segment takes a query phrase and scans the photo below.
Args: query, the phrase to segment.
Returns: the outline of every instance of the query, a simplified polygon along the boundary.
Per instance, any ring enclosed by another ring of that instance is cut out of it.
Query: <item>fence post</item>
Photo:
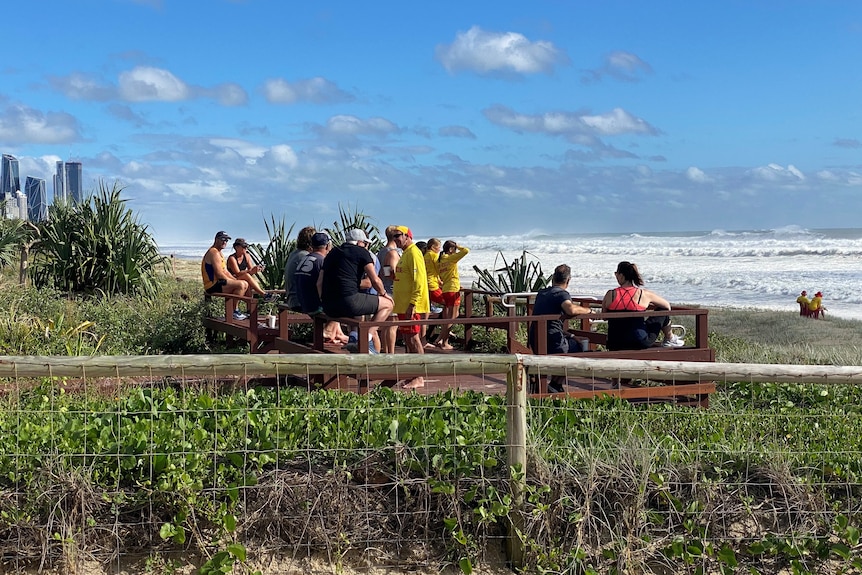
[[[517,360],[509,369],[507,376],[507,454],[510,477],[510,489],[512,496],[512,504],[509,516],[509,530],[507,542],[507,555],[513,568],[518,569],[524,567],[524,556],[525,548],[522,536],[524,525],[524,490],[527,468],[527,452],[526,448],[527,434],[526,414],[528,377],[520,355],[516,355]]]

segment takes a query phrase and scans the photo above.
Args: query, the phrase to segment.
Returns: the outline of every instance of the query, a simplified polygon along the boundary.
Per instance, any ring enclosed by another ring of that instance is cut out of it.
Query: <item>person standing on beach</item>
[[[204,290],[208,294],[221,293],[237,295],[244,295],[248,289],[247,282],[235,278],[227,269],[226,263],[222,252],[231,238],[225,231],[219,231],[215,236],[213,245],[208,249],[201,261],[201,272]],[[242,320],[247,317],[238,310],[234,310],[234,319]]]
[[[312,248],[311,241],[312,236],[316,233],[316,229],[310,225],[301,229],[298,233],[296,243],[296,249],[289,255],[285,265],[284,276],[284,288],[287,305],[291,311],[298,312],[302,310],[301,303],[298,296],[294,277],[298,263],[303,258],[310,253]]]
[[[458,266],[458,262],[470,252],[469,248],[458,245],[455,241],[447,240],[442,247],[442,251],[438,259],[437,266],[441,284],[441,298],[444,308],[442,314],[443,319],[455,319],[458,315],[461,301],[460,292],[461,287]],[[441,350],[452,350],[453,346],[449,342],[451,324],[442,324],[441,329],[441,334],[436,344]]]
[[[397,245],[402,251],[402,256],[396,267],[394,289],[395,306],[394,310],[398,315],[398,320],[419,320],[430,311],[428,291],[428,283],[424,258],[420,250],[413,242],[413,234],[407,226],[397,226],[393,237]],[[398,328],[406,345],[408,353],[425,354],[420,334],[420,325],[412,325]],[[403,388],[410,389],[424,387],[425,383],[422,375],[406,381]]]
[[[391,225],[386,227],[385,232],[387,243],[377,254],[381,265],[381,272],[380,276],[386,291],[390,296],[393,296],[395,272],[398,263],[401,257],[402,250],[397,246],[393,236],[398,232],[397,227]],[[392,328],[383,328],[379,331],[381,342],[381,353],[395,353],[395,347],[397,336],[397,329],[394,325]]]

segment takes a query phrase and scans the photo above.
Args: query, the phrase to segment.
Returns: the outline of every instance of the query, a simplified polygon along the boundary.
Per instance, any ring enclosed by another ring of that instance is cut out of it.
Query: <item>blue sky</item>
[[[0,150],[20,159],[20,174],[46,178],[50,196],[55,160],[81,160],[88,190],[100,179],[125,185],[125,197],[161,243],[210,239],[217,230],[262,240],[270,216],[298,225],[329,224],[338,218],[338,205],[358,207],[379,225],[406,224],[425,235],[669,231],[770,228],[794,224],[809,228],[858,227],[862,201],[862,8],[860,1],[523,1],[469,2],[209,0],[48,0],[18,3],[4,14],[4,44],[0,66]]]

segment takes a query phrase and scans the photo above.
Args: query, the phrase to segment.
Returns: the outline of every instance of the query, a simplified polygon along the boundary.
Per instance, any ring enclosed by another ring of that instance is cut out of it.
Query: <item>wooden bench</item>
[[[211,302],[215,298],[223,299],[224,305],[224,315],[219,317],[206,316],[202,320],[208,341],[212,341],[217,333],[224,333],[228,342],[235,341],[244,341],[248,343],[250,353],[268,353],[275,350],[274,342],[279,332],[278,326],[270,327],[265,323],[267,318],[259,316],[259,298],[219,293],[210,294],[204,293],[205,302]],[[240,320],[234,318],[234,313],[242,301],[245,305],[247,318]]]
[[[564,322],[564,326],[575,338],[588,340],[588,351],[579,351],[561,355],[567,356],[600,359],[622,359],[693,362],[715,362],[715,352],[708,344],[708,309],[675,306],[672,310],[657,311],[597,313],[577,316]],[[672,323],[677,317],[688,316],[694,318],[694,344],[681,347],[662,347],[660,340],[650,348],[635,350],[606,350],[607,334],[593,330],[594,323],[616,318],[670,316]],[[591,397],[597,395],[609,395],[629,399],[673,401],[693,405],[708,406],[708,396],[715,391],[715,382],[689,382],[675,381],[672,386],[640,386],[628,380],[618,380],[611,382],[575,382],[573,391],[563,392],[568,397]],[[535,353],[542,355],[547,354],[547,322],[559,319],[559,315],[540,316],[530,316],[529,320],[536,324]],[[548,395],[547,378],[539,376],[536,396]],[[600,305],[597,300],[585,298],[572,298],[585,307]],[[533,353],[534,351],[517,343],[518,353]],[[567,328],[570,323],[578,324],[576,328]]]

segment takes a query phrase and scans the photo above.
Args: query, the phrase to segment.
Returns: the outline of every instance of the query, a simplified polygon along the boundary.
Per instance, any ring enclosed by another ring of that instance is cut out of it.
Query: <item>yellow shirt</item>
[[[440,280],[438,268],[438,263],[439,253],[429,249],[424,255],[424,260],[426,271],[428,278],[428,284],[429,292],[440,289]]]
[[[808,298],[805,296],[801,295],[796,299],[797,303],[801,304],[807,307],[808,306],[810,302]]]
[[[394,312],[401,314],[405,313],[409,305],[414,304],[414,313],[418,314],[429,313],[430,309],[428,282],[423,254],[414,243],[403,250],[402,256],[395,268],[395,274],[393,295],[394,303]]]
[[[444,253],[440,254],[437,266],[442,284],[442,290],[444,293],[449,292],[456,292],[460,290],[460,280],[458,267],[457,263],[469,253],[469,248],[458,246],[457,251],[452,254],[448,254]]]
[[[816,297],[815,295],[815,297],[811,299],[808,305],[808,309],[811,311],[815,311],[821,308],[822,297]]]

